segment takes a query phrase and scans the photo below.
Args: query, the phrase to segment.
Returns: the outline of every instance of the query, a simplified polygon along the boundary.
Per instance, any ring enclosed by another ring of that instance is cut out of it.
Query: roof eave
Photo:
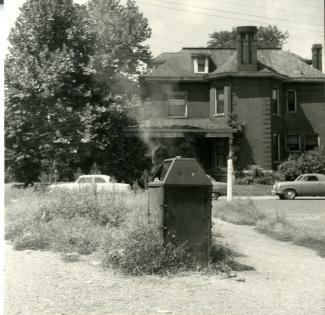
[[[310,82],[321,83],[325,83],[325,77],[321,78],[317,78],[318,77],[314,78],[289,78],[285,81],[288,82]]]
[[[225,73],[205,75],[205,78],[210,79],[218,78],[231,77],[239,77],[264,78],[269,78],[269,77],[278,79],[282,80],[286,80],[289,78],[286,76],[274,73],[243,73],[227,72],[223,72]]]
[[[151,81],[183,81],[204,82],[208,82],[208,80],[203,77],[205,76],[199,76],[187,77],[181,76],[177,77],[165,76],[148,76],[146,79],[146,80]]]

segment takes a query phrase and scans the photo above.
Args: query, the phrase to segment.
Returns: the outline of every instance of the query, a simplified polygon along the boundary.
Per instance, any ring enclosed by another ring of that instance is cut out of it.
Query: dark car
[[[211,181],[212,185],[213,185],[212,190],[212,198],[217,200],[219,197],[227,194],[227,183],[223,182],[218,182],[214,179],[211,176],[207,175]]]

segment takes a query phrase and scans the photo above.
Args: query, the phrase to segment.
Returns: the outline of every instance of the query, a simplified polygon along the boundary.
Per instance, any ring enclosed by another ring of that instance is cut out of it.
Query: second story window
[[[214,114],[215,116],[220,115],[224,115],[225,113],[225,105],[224,92],[224,88],[222,87],[220,88],[215,88],[215,92],[214,109]]]
[[[297,110],[297,102],[296,91],[294,90],[288,90],[287,93],[287,112],[296,112]]]
[[[277,115],[281,114],[280,113],[280,109],[279,94],[279,88],[273,88],[272,91],[272,114]]]
[[[208,57],[204,56],[199,56],[195,58],[194,59],[194,73],[208,73],[209,66],[209,62]]]
[[[187,115],[187,111],[186,92],[184,91],[177,91],[173,92],[168,93],[168,116],[173,117],[186,117]]]

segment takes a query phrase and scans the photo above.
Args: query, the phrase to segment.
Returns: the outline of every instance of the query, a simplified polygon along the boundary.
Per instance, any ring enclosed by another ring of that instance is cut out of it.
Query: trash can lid
[[[154,182],[158,180],[164,184],[164,186],[169,185],[195,186],[212,186],[210,179],[206,175],[204,170],[196,160],[192,158],[188,158],[174,157],[176,158],[168,159],[164,160],[160,167],[156,171],[153,176],[153,180]]]

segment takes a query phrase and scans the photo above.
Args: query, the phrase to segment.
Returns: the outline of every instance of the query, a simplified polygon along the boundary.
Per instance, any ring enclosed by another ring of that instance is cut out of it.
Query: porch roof
[[[188,133],[200,133],[205,135],[205,137],[226,137],[231,138],[236,131],[236,130],[226,125],[226,123],[222,121],[217,121],[212,119],[206,118],[199,119],[175,118],[172,119],[168,118],[153,118],[141,121],[139,125],[130,127],[129,130],[132,133],[136,133],[145,134],[150,137],[184,137]]]

